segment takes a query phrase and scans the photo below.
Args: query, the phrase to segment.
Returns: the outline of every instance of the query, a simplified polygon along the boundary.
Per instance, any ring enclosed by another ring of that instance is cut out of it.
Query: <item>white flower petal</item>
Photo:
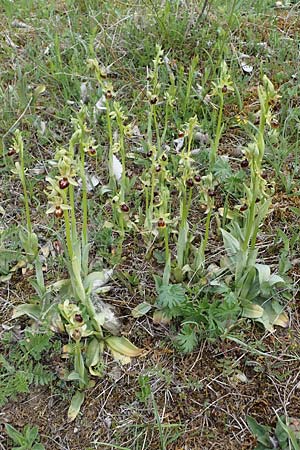
[[[121,179],[122,173],[123,170],[122,165],[118,158],[114,155],[113,154],[112,167],[113,173],[117,181],[118,181]]]

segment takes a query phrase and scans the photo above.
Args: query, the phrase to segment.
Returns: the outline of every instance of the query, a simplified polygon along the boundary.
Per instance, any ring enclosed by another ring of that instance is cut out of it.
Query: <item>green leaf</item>
[[[264,445],[264,446],[269,447],[271,443],[269,436],[271,429],[269,426],[261,425],[252,417],[250,416],[246,416],[246,420],[251,432],[257,437],[258,442],[259,442]]]
[[[142,302],[134,308],[133,309],[131,312],[131,313],[134,318],[138,318],[143,316],[149,312],[151,310],[152,306],[152,305],[146,302]]]
[[[113,271],[113,270],[109,269],[109,270],[98,271],[90,273],[85,279],[84,282],[84,286],[87,291],[94,293],[96,293],[100,292],[102,287],[108,282],[112,275]]]
[[[5,428],[6,432],[8,435],[16,444],[21,445],[24,443],[23,435],[11,425],[9,424],[5,424]]]
[[[36,426],[32,427],[28,426],[25,426],[24,432],[25,436],[26,439],[28,444],[30,443],[32,445],[37,438],[38,436],[38,429]]]
[[[171,284],[167,285],[164,285],[159,288],[158,297],[156,303],[157,306],[161,308],[166,308],[170,310],[180,307],[181,305],[185,303],[186,299],[185,291],[184,287],[180,284]]]
[[[300,450],[300,443],[298,439],[297,439],[293,430],[283,422],[283,420],[276,414],[279,422],[282,428],[287,434],[294,448],[294,450]]]
[[[140,349],[130,342],[127,338],[123,337],[113,336],[111,336],[107,338],[106,337],[105,341],[108,347],[114,351],[126,356],[133,357],[135,357],[141,355],[143,351],[144,350]]]
[[[184,255],[186,251],[188,240],[188,235],[189,227],[187,221],[184,226],[180,228],[178,237],[177,248],[177,258],[178,266],[181,267],[184,265]]]
[[[221,230],[221,231],[223,238],[225,249],[229,257],[235,256],[240,250],[240,244],[238,240],[228,232],[226,230],[222,229]]]
[[[36,443],[32,448],[32,450],[45,450],[45,448],[42,444],[38,443]]]
[[[86,354],[86,359],[85,357],[87,367],[90,369],[98,364],[100,360],[100,356],[101,344],[96,338],[93,338],[90,342],[87,349]]]
[[[255,319],[259,318],[263,316],[264,310],[260,305],[256,304],[249,304],[243,308],[242,315],[242,316],[246,318]]]
[[[84,401],[85,396],[84,392],[80,391],[77,391],[72,398],[71,403],[68,410],[68,422],[73,422],[79,413],[82,405]]]
[[[41,316],[41,310],[40,306],[31,304],[21,304],[23,305],[18,305],[14,308],[12,317],[13,319],[26,315],[31,318],[35,320],[39,320]]]
[[[179,348],[182,352],[186,353],[190,352],[194,350],[198,343],[198,337],[196,332],[194,328],[189,324],[185,323],[182,328],[180,334],[176,337],[175,341]]]

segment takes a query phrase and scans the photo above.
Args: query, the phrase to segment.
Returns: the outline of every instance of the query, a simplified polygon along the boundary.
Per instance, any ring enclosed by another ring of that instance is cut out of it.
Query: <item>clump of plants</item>
[[[136,318],[154,308],[154,321],[167,323],[174,319],[180,323],[180,332],[175,339],[177,346],[184,352],[192,351],[202,337],[212,338],[229,333],[241,317],[251,318],[262,323],[268,331],[274,331],[274,325],[287,326],[288,320],[279,301],[278,289],[285,281],[258,260],[257,239],[271,203],[272,187],[267,186],[262,170],[265,147],[264,135],[272,120],[272,107],[279,99],[270,80],[264,76],[258,94],[260,106],[259,125],[249,124],[250,134],[241,165],[246,173],[233,195],[236,205],[231,207],[220,189],[220,173],[229,178],[224,172],[232,174],[219,153],[220,140],[224,131],[223,112],[227,97],[234,94],[233,83],[225,60],[221,65],[207,98],[202,98],[199,108],[199,91],[193,96],[198,58],[193,58],[186,82],[176,74],[159,46],[152,69],[148,71],[145,101],[147,121],[142,134],[130,120],[125,108],[116,99],[117,95],[105,69],[94,58],[87,62],[98,84],[98,99],[94,108],[83,106],[73,121],[73,133],[67,145],[58,148],[50,164],[51,169],[47,179],[48,214],[55,218],[55,223],[60,233],[65,267],[68,276],[51,283],[45,282],[39,251],[38,237],[31,222],[24,163],[24,145],[21,133],[16,130],[13,149],[18,158],[14,169],[23,185],[26,225],[19,236],[28,261],[35,269],[35,278],[31,283],[37,294],[29,303],[18,305],[14,312],[14,319],[27,314],[36,325],[66,335],[69,342],[63,347],[64,354],[74,366],[65,379],[76,383],[77,390],[72,399],[68,414],[69,420],[75,419],[84,400],[84,393],[104,371],[103,353],[107,347],[115,359],[124,363],[142,354],[142,350],[120,335],[120,325],[112,309],[100,298],[112,273],[112,268],[95,270],[90,266],[89,207],[86,162],[99,154],[105,166],[106,184],[100,187],[104,204],[110,206],[111,218],[104,223],[118,238],[116,261],[122,261],[123,244],[127,237],[142,237],[145,247],[145,257],[151,259],[154,255],[163,265],[163,269],[154,276],[157,294],[155,304],[143,303],[131,312]],[[203,111],[207,107],[217,111],[215,133],[210,139],[206,132]],[[217,239],[221,247],[221,235],[226,255],[208,262],[211,240]],[[91,123],[102,125],[106,145],[103,150],[91,130]],[[134,177],[128,177],[128,166],[139,169]],[[139,184],[138,195],[131,192]],[[133,144],[138,139],[138,150]]]
[[[93,153],[94,145],[85,121],[86,111],[82,109],[73,123],[75,129],[67,148],[59,148],[52,163],[54,176],[47,176],[48,187],[47,192],[49,207],[46,213],[53,214],[59,223],[63,221],[65,240],[60,243],[64,249],[65,263],[69,277],[46,285],[38,250],[38,236],[33,232],[28,205],[28,197],[24,194],[27,227],[21,240],[30,261],[34,262],[36,278],[31,283],[37,294],[30,303],[18,305],[15,309],[13,317],[17,318],[25,314],[38,323],[58,333],[67,333],[70,342],[63,347],[64,355],[72,360],[74,369],[66,376],[67,380],[77,383],[78,389],[72,399],[68,414],[69,421],[75,419],[84,400],[84,390],[93,384],[91,377],[101,376],[103,372],[103,353],[106,346],[115,359],[128,362],[132,356],[138,356],[143,352],[124,337],[117,336],[119,329],[119,324],[113,312],[98,296],[112,273],[112,270],[90,271],[89,262],[88,220],[87,182],[85,170],[85,157]],[[16,153],[20,154],[21,164],[16,163],[16,168],[26,193],[26,181],[22,162],[23,152],[23,142],[21,133],[17,131],[15,135],[14,148]],[[81,186],[81,200],[75,197],[75,189],[79,187],[79,179]],[[75,155],[75,147],[79,152]]]

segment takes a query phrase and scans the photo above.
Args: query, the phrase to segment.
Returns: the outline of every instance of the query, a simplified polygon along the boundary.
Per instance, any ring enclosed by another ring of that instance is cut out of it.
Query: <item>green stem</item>
[[[156,109],[157,108],[153,107],[153,119],[155,128],[156,136],[156,141],[157,147],[158,157],[160,157],[162,153],[161,144],[160,136],[159,131],[158,123],[157,118]]]
[[[165,253],[165,267],[163,277],[163,285],[167,285],[169,284],[171,265],[171,258],[169,246],[169,241],[168,230],[166,226],[164,229],[164,233]]]
[[[110,108],[109,101],[107,98],[106,103],[106,120],[108,133],[109,145],[109,183],[111,186],[114,192],[115,192],[116,188],[116,181],[113,172],[113,139],[112,126],[110,114]]]
[[[68,210],[64,210],[65,229],[66,233],[67,247],[70,261],[72,261],[73,255],[73,249],[71,235],[71,229],[70,225],[69,214]]]
[[[25,166],[24,161],[23,146],[23,142],[21,139],[20,144],[20,160],[21,176],[21,180],[23,191],[25,208],[26,220],[27,225],[27,229],[29,233],[32,233],[32,227],[30,215],[29,200],[27,192],[27,189],[25,175]]]
[[[80,153],[81,167],[82,189],[82,211],[83,215],[82,228],[82,247],[86,247],[88,243],[88,225],[87,227],[88,219],[88,214],[87,193],[87,183],[84,164],[85,164],[85,154],[83,144],[81,140],[80,145]]]
[[[75,241],[77,240],[77,231],[76,224],[75,207],[74,188],[74,187],[75,186],[71,185],[69,187],[69,195],[71,211],[71,232],[72,240]]]
[[[168,104],[167,104],[165,113],[164,128],[161,140],[161,146],[165,141],[166,135],[168,127],[168,123],[169,115],[170,108]]]
[[[216,161],[219,144],[222,133],[222,119],[223,115],[224,99],[223,93],[220,93],[220,101],[218,117],[216,133],[215,139],[212,146],[210,154],[210,170],[212,170],[214,166]]]

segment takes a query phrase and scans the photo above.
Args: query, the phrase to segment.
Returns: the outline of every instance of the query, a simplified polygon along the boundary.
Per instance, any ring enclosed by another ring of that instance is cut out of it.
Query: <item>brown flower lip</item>
[[[105,95],[107,99],[111,99],[112,97],[112,92],[109,90],[107,90],[105,94]]]
[[[184,136],[184,132],[183,131],[179,131],[178,134],[178,138],[183,138]]]
[[[240,166],[243,168],[247,168],[249,165],[249,163],[247,159],[245,159],[241,161]]]
[[[96,149],[91,146],[90,146],[88,150],[89,157],[90,156],[95,156],[96,154]]]
[[[13,156],[15,153],[16,155],[16,153],[15,149],[11,148],[10,148],[7,153],[8,156]]]
[[[208,195],[211,197],[215,197],[216,195],[216,191],[211,189],[209,190],[208,191]]]
[[[83,322],[83,318],[81,314],[75,314],[74,318],[76,322],[82,323]]]
[[[64,213],[61,207],[60,206],[56,206],[55,212],[55,216],[58,218],[62,218]]]
[[[228,91],[228,88],[225,84],[222,88],[222,92],[225,93]]]
[[[157,96],[153,96],[150,100],[150,104],[154,105],[155,104],[156,104],[158,100]]]
[[[249,207],[245,204],[241,206],[240,209],[241,212],[246,211],[248,208]]]
[[[124,203],[123,203],[120,208],[122,212],[129,212],[129,208],[128,205],[127,205]]]
[[[67,178],[65,177],[64,177],[60,180],[59,181],[59,185],[60,189],[65,189],[69,186],[69,182]]]
[[[157,225],[159,228],[163,228],[167,225],[166,224],[163,218],[159,218],[158,223],[157,221]]]
[[[160,172],[161,170],[161,166],[159,165],[157,165],[155,169],[157,171],[155,172]]]
[[[199,175],[195,175],[194,177],[194,181],[197,183],[199,183],[201,180],[201,176]]]
[[[193,179],[189,178],[191,179],[187,179],[186,183],[188,187],[193,187],[194,183]]]

